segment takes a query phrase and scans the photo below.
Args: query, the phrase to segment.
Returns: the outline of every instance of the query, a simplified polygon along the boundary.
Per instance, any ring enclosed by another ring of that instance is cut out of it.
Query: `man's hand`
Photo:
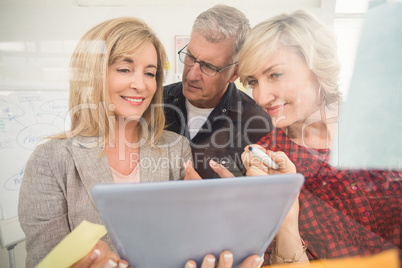
[[[209,163],[210,167],[222,178],[226,178],[235,177],[233,174],[222,165],[212,160],[210,160]]]
[[[198,173],[195,170],[191,161],[189,159],[187,162],[183,163],[183,167],[185,168],[185,175],[184,180],[197,180],[202,179]],[[234,175],[222,165],[215,162],[216,161],[210,160],[209,163],[210,167],[222,178],[225,178],[234,177]]]

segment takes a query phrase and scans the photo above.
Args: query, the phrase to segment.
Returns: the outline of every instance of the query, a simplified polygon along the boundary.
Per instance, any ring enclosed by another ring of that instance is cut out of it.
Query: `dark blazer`
[[[272,130],[272,124],[271,119],[267,113],[251,98],[243,92],[237,89],[232,82],[228,87],[220,102],[214,109],[209,116],[207,121],[194,138],[190,141],[195,169],[202,178],[214,178],[219,177],[209,166],[208,162],[211,159],[224,165],[237,176],[243,175],[245,170],[241,160],[241,155],[247,145],[255,143],[262,137]],[[185,136],[190,140],[187,126],[187,121],[186,100],[182,92],[182,82],[164,86],[164,99],[166,122],[166,129]]]

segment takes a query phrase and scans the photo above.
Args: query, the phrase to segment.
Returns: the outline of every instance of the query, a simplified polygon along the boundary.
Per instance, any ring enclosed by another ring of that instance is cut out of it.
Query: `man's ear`
[[[236,64],[232,75],[229,80],[229,84],[230,83],[234,82],[239,76],[238,73],[238,64]]]

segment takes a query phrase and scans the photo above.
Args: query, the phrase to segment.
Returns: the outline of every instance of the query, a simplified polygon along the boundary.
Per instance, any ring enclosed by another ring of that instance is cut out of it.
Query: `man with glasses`
[[[179,52],[179,58],[184,65],[182,82],[169,85],[164,87],[164,95],[166,122],[167,129],[188,137],[192,148],[194,170],[203,178],[214,178],[219,176],[211,167],[216,167],[215,163],[221,164],[238,177],[244,173],[244,169],[241,159],[241,154],[245,146],[255,143],[272,129],[271,118],[248,95],[238,90],[233,82],[238,78],[237,69],[238,54],[250,29],[249,21],[242,12],[232,7],[221,5],[217,5],[200,14],[194,22],[192,32],[189,43]]]

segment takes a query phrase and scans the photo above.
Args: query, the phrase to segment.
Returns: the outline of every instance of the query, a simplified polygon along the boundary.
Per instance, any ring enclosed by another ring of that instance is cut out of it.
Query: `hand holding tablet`
[[[218,260],[213,254],[207,254],[204,258],[201,266],[197,266],[196,262],[193,260],[187,261],[184,268],[195,268],[199,267],[204,268],[231,268],[233,264],[233,255],[229,250],[225,250],[220,253]],[[260,268],[264,260],[263,258],[257,255],[253,255],[248,257],[244,260],[240,266],[240,268]]]
[[[300,174],[282,174],[247,177],[238,177],[234,178],[133,184],[97,184],[91,187],[91,195],[99,215],[106,228],[120,257],[128,261],[130,265],[137,268],[150,267],[183,267],[188,260],[194,260],[198,268],[207,254],[213,255],[215,259],[214,265],[219,264],[219,256],[222,250],[229,250],[233,255],[233,267],[254,267],[244,266],[243,262],[251,255],[262,256],[275,236],[298,194],[305,178]]]

